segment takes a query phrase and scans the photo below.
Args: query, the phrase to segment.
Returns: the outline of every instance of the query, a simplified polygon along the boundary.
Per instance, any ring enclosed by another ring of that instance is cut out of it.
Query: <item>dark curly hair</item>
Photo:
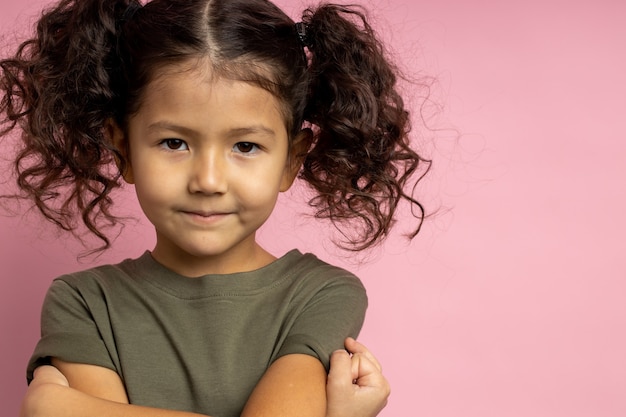
[[[21,146],[14,165],[22,197],[29,197],[44,216],[63,229],[74,232],[81,226],[75,220],[78,213],[85,227],[103,241],[103,249],[111,244],[102,227],[119,221],[113,214],[111,192],[120,186],[125,166],[124,155],[109,142],[103,128],[108,120],[114,120],[124,129],[129,116],[138,110],[146,86],[163,67],[191,59],[207,57],[218,76],[254,83],[273,93],[280,101],[291,139],[303,128],[311,128],[313,139],[299,176],[316,192],[310,203],[317,217],[330,219],[345,236],[339,246],[354,250],[365,249],[381,241],[390,231],[399,202],[408,201],[418,222],[410,237],[417,235],[425,214],[422,205],[415,199],[408,181],[419,171],[415,184],[429,168],[429,162],[418,155],[409,144],[410,119],[396,86],[398,70],[388,61],[383,48],[360,7],[322,4],[303,13],[301,26],[267,0],[154,0],[142,6],[134,0],[63,0],[40,16],[35,36],[22,43],[13,57],[1,60],[0,136],[18,128],[21,132]]]

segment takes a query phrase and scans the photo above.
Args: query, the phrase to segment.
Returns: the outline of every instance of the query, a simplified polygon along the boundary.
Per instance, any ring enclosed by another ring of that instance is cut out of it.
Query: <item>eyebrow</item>
[[[230,137],[236,137],[254,134],[262,134],[271,137],[276,137],[276,132],[272,129],[266,126],[258,124],[253,124],[255,125],[246,126],[230,129],[227,134]],[[164,130],[169,130],[181,133],[181,134],[189,136],[194,136],[199,133],[193,129],[173,123],[165,121],[160,121],[151,124],[147,127],[149,131]]]
[[[234,137],[243,136],[251,134],[263,134],[272,138],[276,136],[276,132],[274,130],[263,125],[253,125],[249,126],[231,129],[227,135]]]
[[[150,124],[147,129],[150,131],[167,130],[175,131],[183,134],[189,136],[196,135],[197,133],[195,130],[182,126],[172,123],[164,121],[161,121]]]

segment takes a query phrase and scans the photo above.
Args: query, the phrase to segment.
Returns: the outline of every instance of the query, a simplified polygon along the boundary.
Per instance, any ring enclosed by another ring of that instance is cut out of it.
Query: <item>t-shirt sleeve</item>
[[[56,279],[51,285],[44,300],[41,317],[41,338],[36,346],[27,368],[27,380],[29,384],[32,380],[34,370],[39,366],[50,363],[50,358],[55,357],[68,362],[92,364],[115,370],[115,367],[107,350],[90,310],[90,306],[81,291],[61,279]]]
[[[330,365],[330,356],[333,351],[344,348],[345,337],[357,337],[363,324],[367,307],[367,298],[366,291],[360,280],[345,271],[342,276],[336,277],[314,292],[298,315],[290,329],[288,334],[278,353],[276,358],[295,353],[306,354],[319,358],[328,372]]]

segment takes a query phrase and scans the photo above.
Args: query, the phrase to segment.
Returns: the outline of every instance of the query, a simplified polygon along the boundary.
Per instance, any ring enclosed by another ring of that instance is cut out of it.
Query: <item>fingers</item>
[[[345,346],[348,351],[342,350],[335,351],[331,356],[331,364],[327,382],[327,417],[375,417],[386,406],[390,392],[390,385],[382,373],[380,364],[367,348],[350,337],[345,342]]]
[[[347,350],[354,355],[358,354],[366,358],[376,367],[379,372],[382,372],[382,366],[374,356],[365,346],[354,339],[350,337],[345,340],[345,345]]]
[[[330,359],[330,368],[328,376],[330,380],[332,378],[337,379],[345,379],[351,375],[352,361],[350,355],[344,350],[338,350],[333,352]]]
[[[382,370],[380,364],[365,346],[351,338],[348,338],[345,343],[350,353],[343,350],[339,350],[334,352],[331,357],[331,368],[329,374],[329,383],[346,385],[350,384],[354,384],[362,387],[367,386],[380,386],[388,383],[382,374]]]
[[[330,362],[330,368],[327,381],[327,389],[329,394],[344,395],[352,386],[354,378],[352,368],[352,359],[346,350],[337,350],[331,355]]]
[[[58,369],[53,366],[49,365],[44,365],[36,368],[34,372],[34,380],[38,383],[51,383],[60,385],[65,386],[70,386],[66,378]]]

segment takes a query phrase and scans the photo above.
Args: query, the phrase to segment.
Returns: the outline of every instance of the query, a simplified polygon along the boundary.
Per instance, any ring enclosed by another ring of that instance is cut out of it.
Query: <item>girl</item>
[[[13,58],[1,61],[3,135],[20,128],[22,145],[15,163],[18,185],[45,217],[67,231],[77,232],[76,217],[108,247],[107,227],[115,224],[111,193],[124,181],[134,185],[142,209],[156,230],[156,246],[139,258],[60,277],[52,283],[43,305],[41,337],[28,367],[29,388],[23,403],[22,416],[316,416],[343,417],[376,415],[387,401],[388,387],[375,358],[355,340],[364,319],[367,296],[358,278],[296,249],[277,259],[256,242],[255,233],[269,216],[279,193],[288,189],[298,174],[317,192],[311,203],[318,217],[331,219],[343,232],[345,247],[361,251],[381,241],[390,229],[398,203],[405,200],[423,212],[419,203],[403,190],[422,159],[408,146],[408,115],[395,88],[396,74],[360,10],[331,4],[307,10],[298,24],[266,0],[154,0],[144,5],[129,0],[63,0],[40,17],[36,36],[22,44]]]

